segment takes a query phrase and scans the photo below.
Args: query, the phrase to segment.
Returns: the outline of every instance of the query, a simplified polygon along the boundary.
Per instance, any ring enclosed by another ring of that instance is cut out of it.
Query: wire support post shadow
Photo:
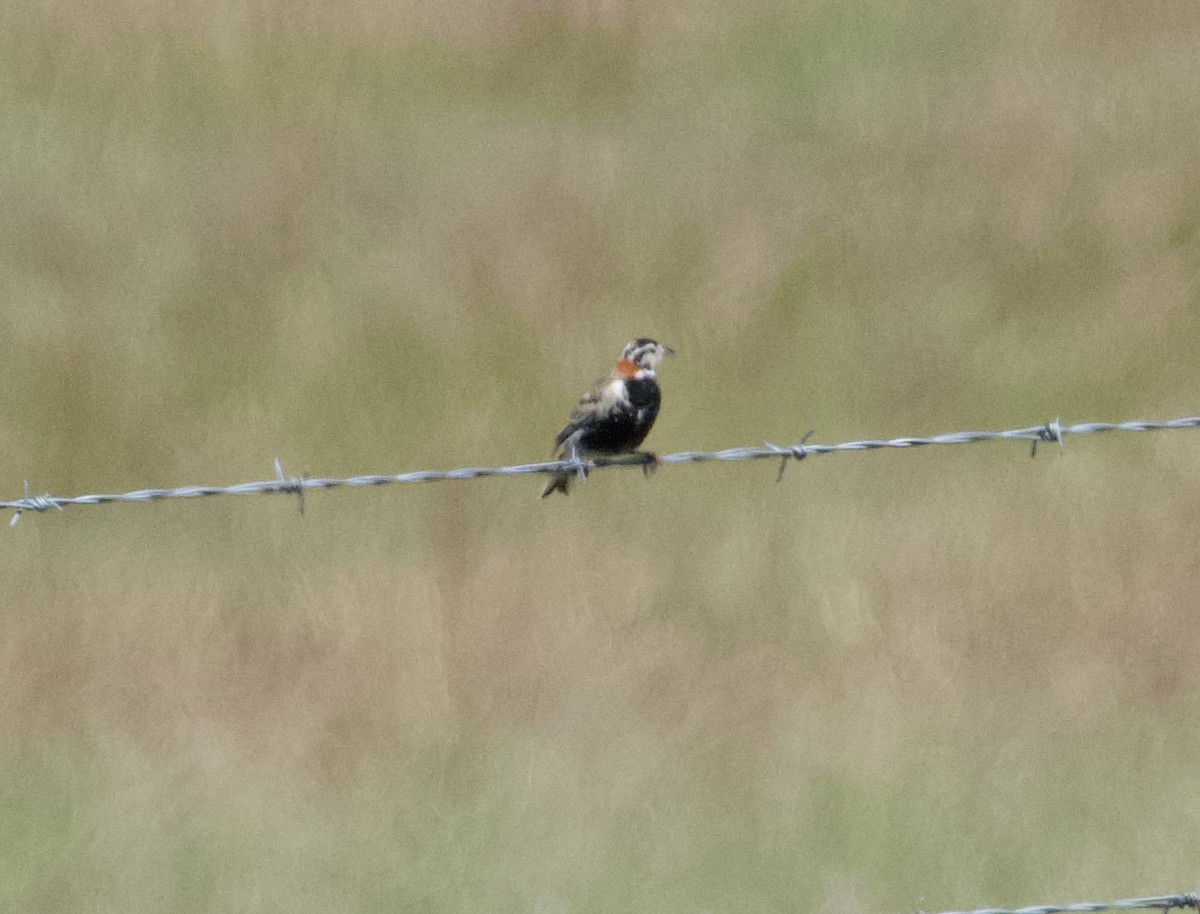
[[[351,488],[510,476],[552,475],[568,471],[584,481],[592,471],[622,466],[647,466],[648,456],[640,453],[612,457],[587,459],[574,452],[567,459],[494,467],[462,467],[443,471],[425,470],[386,475],[361,475],[342,478],[285,475],[280,459],[274,460],[275,478],[226,486],[194,486],[144,489],[116,494],[91,494],[68,497],[30,494],[28,481],[24,482],[24,497],[0,502],[0,510],[14,511],[8,526],[15,526],[25,512],[40,513],[67,507],[108,504],[118,502],[151,502],[167,499],[260,494],[296,494],[299,511],[304,515],[306,491],[316,489]],[[812,432],[805,434],[798,443],[784,446],[765,441],[761,446],[739,447],[716,451],[682,451],[661,456],[654,461],[655,466],[695,463],[747,461],[770,459],[781,461],[776,480],[781,482],[787,463],[830,453],[909,449],[932,445],[951,445],[1003,440],[1019,440],[1031,442],[1031,456],[1036,456],[1038,443],[1057,443],[1062,454],[1065,436],[1096,434],[1115,431],[1138,432],[1200,428],[1200,416],[1165,420],[1128,420],[1121,422],[1088,422],[1065,426],[1057,418],[1045,424],[1001,431],[961,431],[927,437],[855,440],[832,444],[809,443]]]

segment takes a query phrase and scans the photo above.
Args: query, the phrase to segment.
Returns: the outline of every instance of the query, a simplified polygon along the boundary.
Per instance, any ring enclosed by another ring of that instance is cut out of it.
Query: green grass
[[[268,478],[276,456],[290,473],[337,475],[537,460],[577,396],[632,336],[652,334],[680,352],[663,370],[666,405],[649,444],[661,451],[798,439],[811,427],[820,441],[1083,420],[1196,412],[1200,110],[1194,17],[1161,7],[822,4],[674,10],[562,2],[532,13],[520,5],[131,5],[105,0],[86,14],[18,1],[0,17],[0,471],[10,489],[63,494]],[[1196,780],[1195,452],[1189,433],[1075,439],[1030,461],[1022,444],[824,457],[791,466],[777,487],[774,464],[666,467],[647,483],[633,471],[598,474],[570,500],[538,501],[535,479],[311,494],[302,520],[293,499],[251,498],[78,509],[25,519],[4,537],[0,695],[0,905],[16,910],[811,911],[937,910],[1181,891],[1195,886]]]

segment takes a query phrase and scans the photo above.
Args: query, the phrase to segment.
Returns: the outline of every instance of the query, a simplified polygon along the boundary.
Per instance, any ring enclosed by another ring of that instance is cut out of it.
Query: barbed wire
[[[1173,895],[1123,899],[1109,902],[1083,902],[1059,905],[1055,904],[1035,905],[1013,909],[985,908],[972,911],[960,911],[942,912],[942,914],[1081,914],[1109,910],[1133,910],[1154,909],[1166,911],[1176,908],[1188,908],[1200,911],[1200,896],[1195,892]]]
[[[167,499],[259,494],[290,494],[298,496],[301,515],[304,510],[304,495],[307,490],[376,486],[506,476],[547,475],[570,472],[584,478],[594,470],[617,467],[773,459],[781,461],[776,481],[780,480],[789,461],[838,452],[912,448],[930,445],[948,445],[1000,440],[1030,440],[1032,458],[1041,442],[1057,443],[1062,451],[1064,437],[1114,431],[1138,432],[1200,428],[1200,417],[1184,417],[1168,420],[1131,420],[1120,422],[1091,422],[1063,426],[1057,418],[1043,425],[1000,431],[963,431],[927,437],[904,437],[885,440],[868,439],[831,444],[808,443],[811,431],[796,444],[781,446],[765,441],[761,446],[739,447],[716,451],[684,451],[657,457],[639,453],[608,458],[585,458],[575,455],[568,459],[495,467],[464,467],[441,471],[425,470],[389,475],[360,475],[342,478],[286,476],[278,459],[274,463],[276,474],[274,479],[223,486],[193,486],[143,489],[117,494],[91,494],[69,497],[30,494],[27,480],[22,498],[0,502],[0,510],[15,511],[9,526],[15,525],[24,512],[62,511],[66,506],[85,506],[124,502],[151,502]]]

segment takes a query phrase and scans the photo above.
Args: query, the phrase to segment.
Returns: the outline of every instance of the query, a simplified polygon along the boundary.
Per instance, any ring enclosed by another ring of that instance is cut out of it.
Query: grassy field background
[[[267,478],[278,455],[289,472],[335,475],[540,460],[575,398],[632,336],[654,335],[679,351],[664,368],[665,408],[649,443],[658,450],[868,437],[1196,413],[1200,386],[1200,16],[1191,4],[796,3],[463,2],[11,2],[0,10],[0,491],[66,494]],[[293,499],[254,498],[81,509],[24,518],[0,545],[0,908],[24,911],[885,912],[1101,899],[1195,888],[1200,802],[1199,436],[1168,432],[1068,440],[1065,456],[1016,444],[820,458],[792,466],[779,486],[770,464],[599,473],[572,498],[540,502],[536,479],[313,494],[301,519]]]

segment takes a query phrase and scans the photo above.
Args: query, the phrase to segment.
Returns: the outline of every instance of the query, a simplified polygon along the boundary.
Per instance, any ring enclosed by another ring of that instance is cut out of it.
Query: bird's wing
[[[558,434],[555,441],[555,448],[561,447],[575,432],[588,426],[598,417],[606,414],[624,400],[623,386],[619,380],[609,377],[597,380],[579,399],[572,411],[568,422]]]

